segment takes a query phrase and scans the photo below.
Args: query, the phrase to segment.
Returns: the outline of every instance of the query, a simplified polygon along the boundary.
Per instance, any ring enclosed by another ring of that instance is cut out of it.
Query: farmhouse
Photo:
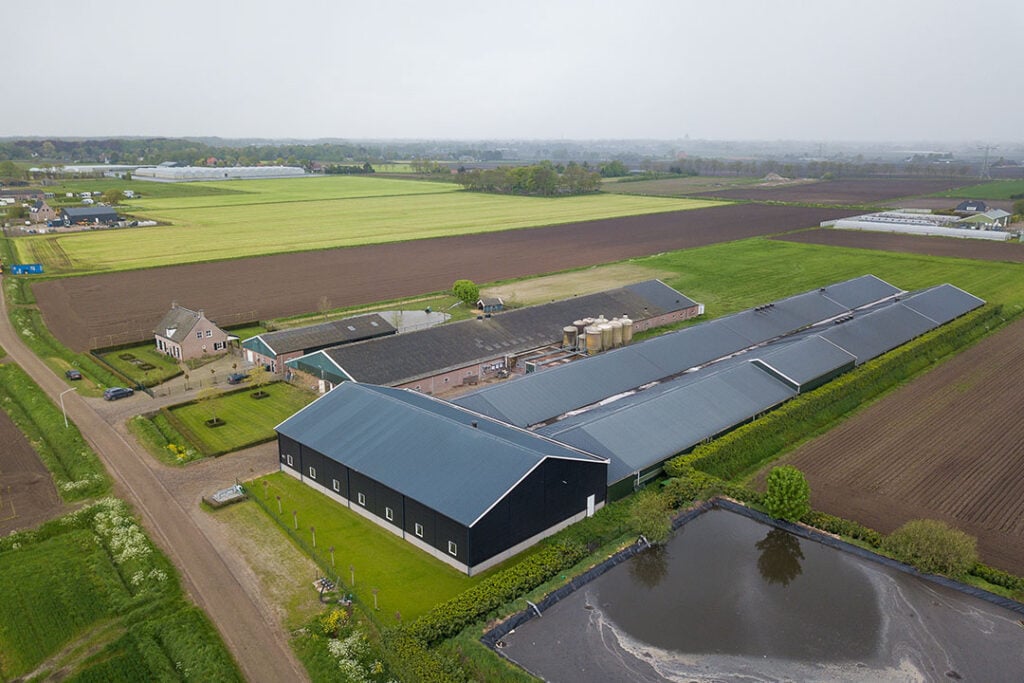
[[[229,340],[233,338],[205,316],[202,310],[195,311],[175,304],[154,329],[155,341],[157,350],[181,361],[200,357],[206,354],[220,353],[227,350]]]
[[[604,506],[608,460],[481,416],[418,392],[346,382],[277,426],[280,469],[470,576],[499,562]]]
[[[324,350],[286,362],[303,380],[308,378],[322,382],[322,388],[329,389],[340,382],[352,380],[380,385],[406,387],[432,395],[511,372],[526,373],[527,364],[517,362],[521,356],[551,345],[561,344],[564,328],[585,316],[603,314],[628,316],[634,332],[694,317],[703,313],[703,307],[658,280],[650,280],[620,288],[537,306],[515,309],[423,330]]]
[[[251,363],[268,367],[272,373],[283,369],[285,361],[327,348],[363,340],[396,334],[397,329],[376,313],[308,326],[265,333],[242,341],[241,345],[244,350],[246,360]]]
[[[108,225],[116,223],[121,219],[113,208],[105,206],[94,206],[96,207],[66,208],[61,210],[61,218],[65,226],[80,225],[97,225],[99,224]]]
[[[39,223],[49,222],[55,220],[57,216],[56,210],[51,207],[43,200],[37,200],[29,207],[30,215],[32,222]]]
[[[964,200],[955,207],[955,211],[961,213],[981,213],[987,211],[987,205],[984,201],[978,200]]]

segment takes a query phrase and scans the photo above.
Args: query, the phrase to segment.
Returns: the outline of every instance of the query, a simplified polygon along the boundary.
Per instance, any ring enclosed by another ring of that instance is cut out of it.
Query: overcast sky
[[[1021,141],[1024,112],[1024,0],[702,0],[636,0],[401,1],[303,0],[92,0],[35,0],[4,3],[3,106],[0,110],[0,136],[162,135],[166,136],[510,139],[682,138],[882,141]]]

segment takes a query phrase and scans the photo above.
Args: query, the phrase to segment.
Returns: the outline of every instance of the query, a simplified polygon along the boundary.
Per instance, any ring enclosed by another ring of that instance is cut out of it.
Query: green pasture
[[[678,272],[677,276],[665,282],[695,300],[705,304],[708,317],[717,317],[832,283],[871,273],[907,291],[949,282],[992,303],[1001,303],[1011,307],[1024,305],[1024,265],[1005,262],[992,262],[803,244],[763,238],[745,240],[668,253],[634,260],[637,264]],[[1018,249],[1017,245],[1007,245],[1007,249]]]
[[[152,341],[130,347],[104,353],[100,356],[105,362],[137,384],[148,386],[155,386],[183,372],[175,360],[166,354],[159,352]]]
[[[930,196],[942,197],[979,199],[990,200],[1012,200],[1014,195],[1024,196],[1024,180],[998,180],[966,188],[937,193]]]
[[[82,192],[105,192],[112,189],[122,190],[131,190],[138,196],[133,199],[123,198],[122,203],[136,202],[140,198],[165,198],[176,197],[180,198],[211,195],[228,195],[245,192],[245,186],[228,182],[214,183],[165,183],[136,180],[128,180],[109,178],[97,178],[93,179],[68,179],[54,181],[54,184],[37,186],[38,191],[54,193],[56,202],[70,202],[77,205],[81,202],[77,195]],[[76,197],[72,199],[65,196],[69,192],[74,193]]]
[[[347,591],[350,587],[350,566],[354,568],[356,593],[364,605],[373,605],[372,589],[378,589],[378,617],[389,625],[395,623],[394,613],[399,610],[403,621],[411,621],[436,605],[462,592],[506,565],[469,577],[324,495],[283,473],[275,473],[246,484],[248,494],[261,498],[274,517],[293,531],[296,518],[300,537],[310,548],[312,540],[311,526],[315,528],[318,555],[330,565],[329,547],[334,547],[337,574]],[[277,515],[279,495],[282,513]],[[522,554],[511,561],[522,560]]]
[[[185,436],[195,440],[197,448],[207,454],[225,453],[272,439],[274,435],[274,427],[316,398],[313,394],[283,382],[278,382],[262,388],[270,396],[260,399],[253,398],[254,389],[247,387],[239,391],[223,394],[206,402],[194,401],[169,408],[172,424],[179,428]],[[225,422],[221,426],[209,427],[204,423],[214,416]]]
[[[199,609],[185,601],[175,571],[166,557],[150,543],[124,502],[110,498],[29,531],[15,533],[0,539],[0,648],[0,680],[148,681],[153,680],[207,681],[214,680],[234,681],[242,678],[216,631]]]
[[[752,185],[764,181],[760,178],[746,177],[721,177],[688,176],[684,177],[643,180],[619,179],[603,182],[601,187],[602,191],[610,193],[672,197],[698,195]]]
[[[145,201],[139,204],[138,215],[170,224],[162,226],[21,238],[14,244],[21,262],[43,262],[49,273],[113,271],[193,262],[485,232],[708,207],[718,203],[686,199],[603,194],[560,198],[515,197],[456,191],[456,185],[377,178],[342,177],[286,180],[247,181],[247,187],[278,187],[274,192]],[[317,188],[333,188],[333,198]]]

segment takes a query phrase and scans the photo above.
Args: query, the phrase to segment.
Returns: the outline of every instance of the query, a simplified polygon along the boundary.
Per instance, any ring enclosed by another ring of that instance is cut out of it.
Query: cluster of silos
[[[628,343],[632,340],[633,328],[633,321],[625,315],[609,320],[601,315],[596,318],[584,318],[564,327],[562,345],[566,348],[576,348],[587,353],[592,354],[618,347]]]

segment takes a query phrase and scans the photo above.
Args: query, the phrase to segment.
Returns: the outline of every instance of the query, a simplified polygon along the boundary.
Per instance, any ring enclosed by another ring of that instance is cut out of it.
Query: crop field
[[[0,411],[0,442],[4,443],[0,451],[0,537],[14,530],[31,527],[60,513],[62,505],[50,474],[25,436],[4,411]]]
[[[106,680],[131,681],[154,680],[240,680],[240,675],[212,626],[197,608],[186,603],[170,563],[148,540],[123,501],[109,498],[31,531],[0,538],[0,649],[0,680]]]
[[[733,189],[758,186],[764,182],[762,178],[740,177],[689,176],[691,177],[667,178],[651,180],[615,180],[602,183],[601,190],[608,193],[662,196],[672,197],[677,196],[698,195]]]
[[[193,308],[203,308],[211,319],[224,325],[247,320],[268,320],[317,311],[324,296],[333,308],[352,307],[447,290],[461,276],[482,283],[526,277],[714,243],[808,227],[847,214],[840,210],[785,206],[735,205],[519,230],[266,257],[42,281],[32,287],[48,329],[69,348],[81,350],[151,338],[153,328],[174,301]]]
[[[969,179],[915,179],[877,178],[868,179],[823,181],[794,185],[783,185],[775,187],[749,187],[709,192],[705,196],[724,199],[819,204],[838,204],[855,205],[874,204],[900,198],[934,193],[972,185],[977,183]]]
[[[1020,388],[1024,380],[1024,320],[1020,320],[891,394],[820,437],[804,445],[781,461],[804,470],[810,484],[814,508],[861,522],[886,534],[910,519],[929,518],[943,520],[978,538],[983,561],[1019,575],[1024,573],[1024,424],[1020,412]]]
[[[559,198],[516,197],[463,192],[456,185],[378,178],[327,178],[247,181],[245,193],[141,201],[132,214],[171,224],[147,228],[106,230],[20,238],[14,243],[22,262],[41,262],[50,274],[112,271],[301,251],[508,230],[624,216],[633,216],[709,207],[716,204],[698,200],[602,194]]]
[[[316,396],[286,383],[275,383],[262,388],[270,396],[262,399],[252,399],[253,389],[248,388],[216,397],[206,402],[192,402],[170,408],[170,414],[186,428],[181,433],[196,440],[195,446],[207,454],[224,453],[272,439],[274,435],[274,427],[313,400]],[[224,421],[223,425],[210,428],[204,422],[214,416]]]
[[[946,192],[938,192],[935,196],[990,200],[1010,200],[1024,197],[1024,180],[999,180],[976,185],[970,188],[968,197],[962,193]]]

